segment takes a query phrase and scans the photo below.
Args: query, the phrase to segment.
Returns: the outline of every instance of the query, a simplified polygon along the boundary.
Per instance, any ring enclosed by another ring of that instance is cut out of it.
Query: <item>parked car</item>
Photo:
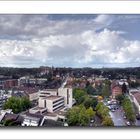
[[[126,119],[126,116],[124,114],[123,118]]]
[[[112,109],[111,106],[107,106],[109,109],[110,111]]]
[[[115,112],[115,109],[111,109],[111,112]]]
[[[127,126],[130,126],[130,122],[128,121],[126,122]]]
[[[136,114],[136,119],[139,120],[140,120],[140,114]]]
[[[110,101],[107,102],[108,105],[112,105],[112,102]]]
[[[92,119],[90,122],[93,123],[96,121]]]
[[[112,101],[112,104],[115,105],[118,103],[116,101]]]

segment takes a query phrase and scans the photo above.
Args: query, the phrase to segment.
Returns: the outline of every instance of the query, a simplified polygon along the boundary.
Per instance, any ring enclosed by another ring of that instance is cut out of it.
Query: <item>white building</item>
[[[44,97],[39,98],[39,107],[43,108],[47,108],[47,111],[52,113],[58,110],[59,110],[64,107],[64,97],[60,96],[58,96],[50,95],[52,96]]]
[[[28,116],[24,116],[24,119],[21,125],[24,126],[39,126],[41,122],[41,118],[37,117]]]
[[[5,90],[0,90],[0,107],[1,109],[4,104],[8,99],[9,98],[11,97],[11,94],[8,93],[6,94]]]
[[[71,108],[73,104],[74,102],[75,104],[75,100],[73,100],[72,95],[72,88],[61,88],[57,89],[51,89],[43,90],[39,91],[39,93],[38,106],[35,107],[30,109],[29,112],[31,113],[35,113],[40,112],[42,115],[45,111],[48,112],[53,113],[60,110],[64,108]]]
[[[39,97],[43,97],[54,96],[60,96],[64,97],[64,103],[65,107],[71,108],[73,103],[72,92],[72,88],[60,88],[56,89],[50,89],[39,91]]]
[[[29,99],[31,101],[38,100],[39,98],[39,94],[38,96],[39,92],[30,92],[32,93],[28,93]]]
[[[45,89],[47,90],[43,90],[39,91],[39,97],[47,97],[51,95],[57,96],[58,95],[57,92],[58,94],[58,89]]]
[[[21,86],[25,84],[42,84],[46,82],[48,80],[45,78],[31,78],[28,76],[23,76],[25,77],[20,77],[18,80],[18,86]]]
[[[73,102],[72,95],[72,88],[59,88],[58,91],[58,96],[60,96],[64,97],[64,101],[65,107],[71,108],[73,103],[72,100]]]
[[[139,113],[140,113],[140,90],[136,89],[131,89],[130,91],[129,89],[129,94],[136,107],[137,108]]]

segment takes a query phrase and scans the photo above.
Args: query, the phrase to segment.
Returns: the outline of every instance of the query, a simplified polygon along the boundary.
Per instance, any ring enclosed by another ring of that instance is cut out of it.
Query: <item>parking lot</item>
[[[109,113],[114,123],[114,126],[119,126],[117,127],[122,126],[126,126],[126,121],[123,117],[124,113],[121,108],[118,109],[113,112],[111,110]]]
[[[128,121],[124,118],[124,112],[120,106],[116,103],[112,104],[114,105],[109,104],[106,102],[103,103],[110,109],[109,113],[114,123],[114,126],[119,126],[117,127],[122,126],[127,126],[126,122]]]

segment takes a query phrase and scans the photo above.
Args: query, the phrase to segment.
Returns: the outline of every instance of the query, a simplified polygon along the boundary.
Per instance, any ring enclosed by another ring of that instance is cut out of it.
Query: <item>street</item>
[[[113,112],[110,110],[109,113],[114,123],[114,126],[118,127],[117,126],[119,127],[120,126],[126,126],[126,121],[123,117],[124,113],[121,107],[119,106],[118,105],[118,109]],[[103,102],[106,106],[107,102],[106,101]]]
[[[140,126],[140,120],[137,120],[136,118],[135,126]]]
[[[123,113],[122,109],[119,108],[119,109],[114,112],[112,112],[110,111],[109,113],[114,123],[114,126],[119,126],[117,127],[122,126],[126,126],[125,122],[127,121],[123,118]]]

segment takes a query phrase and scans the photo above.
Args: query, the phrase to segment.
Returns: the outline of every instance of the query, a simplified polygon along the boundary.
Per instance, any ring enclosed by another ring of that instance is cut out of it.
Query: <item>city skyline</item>
[[[66,67],[91,67],[95,68],[108,67],[139,67],[140,59],[139,55],[140,47],[140,30],[139,26],[140,20],[140,15],[98,15],[92,14],[88,15],[84,14],[83,15],[79,14],[68,15],[68,14],[55,15],[51,14],[47,15],[14,15],[0,15],[0,67],[36,67],[43,66]]]

